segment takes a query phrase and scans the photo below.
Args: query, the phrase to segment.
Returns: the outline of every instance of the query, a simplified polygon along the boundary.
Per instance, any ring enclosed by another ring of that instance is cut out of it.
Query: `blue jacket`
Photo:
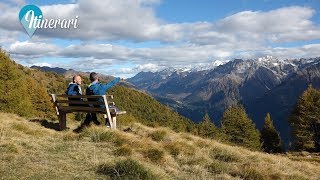
[[[67,89],[66,94],[69,95],[82,95],[82,91],[80,86],[78,84],[74,83],[70,83]]]
[[[94,82],[90,84],[87,88],[86,93],[86,95],[105,95],[107,90],[114,86],[114,85],[120,81],[120,78],[115,78],[114,80],[106,84],[103,84],[99,82]]]
[[[80,85],[79,85],[75,83],[70,83],[67,89],[66,94],[69,95],[82,95],[82,91]],[[68,100],[76,101],[80,101],[83,99],[77,98],[68,98]],[[75,104],[68,104],[71,106],[81,106],[83,105]]]

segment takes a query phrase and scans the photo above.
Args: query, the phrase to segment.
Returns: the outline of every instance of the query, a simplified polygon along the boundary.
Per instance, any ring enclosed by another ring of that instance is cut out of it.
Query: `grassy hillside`
[[[130,129],[124,126],[119,130],[111,130],[104,127],[93,126],[76,135],[71,130],[60,132],[53,130],[57,123],[45,120],[27,120],[12,114],[0,113],[0,178],[5,179],[124,179],[210,179],[216,178],[226,179],[318,179],[320,175],[320,158],[308,154],[304,157],[291,155],[271,155],[259,152],[255,152],[239,147],[225,145],[213,140],[204,139],[185,133],[176,133],[167,128],[151,128],[135,123],[129,125]],[[74,129],[79,122],[69,121],[69,126]]]

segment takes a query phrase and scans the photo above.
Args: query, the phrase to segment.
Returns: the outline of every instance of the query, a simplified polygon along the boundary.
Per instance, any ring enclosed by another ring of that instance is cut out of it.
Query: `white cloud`
[[[147,64],[139,65],[134,68],[134,69],[136,72],[143,71],[150,71],[154,72],[159,70],[160,69],[162,68],[156,64],[149,63]]]
[[[58,53],[60,56],[69,57],[90,57],[96,59],[116,59],[120,60],[127,59],[129,58],[128,54],[130,50],[128,48],[121,46],[116,46],[109,44],[82,44],[78,45],[72,45],[68,46]]]
[[[179,26],[172,24],[167,24],[155,16],[153,5],[160,3],[158,0],[133,0],[129,1],[119,0],[107,0],[103,1],[97,0],[80,0],[72,4],[57,4],[44,6],[40,6],[41,9],[45,18],[49,19],[54,18],[69,19],[79,16],[78,29],[38,29],[34,36],[57,38],[89,40],[120,40],[143,41],[147,40],[174,41],[179,37],[177,31],[180,31]],[[3,29],[24,32],[24,30],[17,18],[21,7],[14,6],[8,3],[0,3],[1,10],[0,19],[0,29]]]
[[[19,36],[20,33],[15,31],[10,31],[2,29],[0,29],[0,46],[10,45],[11,44],[15,42],[16,42],[17,36]]]
[[[298,46],[300,47],[286,48],[280,47],[269,49],[265,51],[263,51],[261,52],[265,54],[263,55],[271,54],[274,56],[282,58],[300,58],[302,57],[307,58],[320,57],[320,44],[308,44],[310,45]]]
[[[12,44],[11,44],[8,50],[9,53],[16,56],[32,58],[36,58],[48,56],[53,56],[57,53],[55,52],[59,52],[60,48],[54,44],[41,43],[37,42],[27,42],[29,41],[20,42],[18,41]]]
[[[179,38],[179,26],[172,24],[161,23],[163,22],[155,16],[154,9],[149,5],[152,4],[157,3],[157,1],[136,0],[126,1],[104,0],[106,1],[94,0],[89,1],[85,0],[80,0],[75,4],[62,4],[46,6],[41,7],[45,18],[72,18],[79,16],[78,29],[62,29],[58,30],[54,29],[41,29],[37,34],[43,36],[86,40],[122,40],[141,41],[150,40],[173,41]]]
[[[32,65],[43,67],[41,66],[53,67],[53,65],[48,63],[35,63]]]
[[[278,43],[290,42],[294,43],[303,41],[307,44],[306,41],[320,39],[320,26],[312,21],[316,11],[309,7],[286,7],[269,11],[245,11],[236,13],[214,22],[168,23],[156,16],[154,7],[161,3],[160,0],[142,0],[122,1],[110,0],[102,1],[94,0],[90,1],[84,0],[75,1],[74,3],[49,5],[41,7],[45,18],[74,18],[77,14],[79,18],[79,28],[74,30],[57,30],[39,29],[29,41],[17,41],[22,37],[28,37],[17,18],[20,8],[11,4],[24,3],[18,0],[13,3],[0,3],[0,7],[3,11],[0,15],[0,46],[4,46],[14,58],[30,64],[43,63],[43,58],[70,58],[74,60],[57,65],[66,68],[76,68],[80,70],[89,71],[96,69],[101,71],[128,74],[133,74],[142,70],[155,71],[167,66],[186,66],[196,63],[207,63],[215,59],[252,58],[267,55],[272,55],[282,58],[311,57],[320,56],[320,44],[302,45],[295,47],[281,47]],[[130,48],[123,45],[112,45],[127,41],[134,42],[140,42],[153,41],[162,42],[161,47]],[[62,44],[56,43],[56,39],[66,41]],[[132,64],[129,68],[124,64]],[[74,43],[73,39],[78,40]]]
[[[25,0],[11,0],[12,3],[18,5],[24,5],[25,4]]]
[[[316,11],[311,8],[305,7],[294,6],[292,7],[286,7],[266,12],[258,11],[244,11],[224,18],[216,22],[211,23],[205,22],[201,22],[189,25],[190,37],[190,41],[199,44],[215,44],[223,42],[232,43],[240,43],[240,42],[254,46],[254,42],[257,44],[263,44],[270,43],[303,41],[315,39],[320,39],[320,27],[312,22],[311,19],[314,15]]]
[[[145,71],[145,72],[149,71],[153,72],[160,71],[158,70],[165,68],[163,67],[162,67],[157,64],[148,63],[146,64],[137,65],[131,68],[126,67],[122,68],[120,68],[116,71],[119,73],[124,74],[134,74],[141,71]]]
[[[106,40],[114,40],[147,41],[152,40],[164,42],[188,42],[202,45],[206,44],[237,43],[242,42],[250,48],[262,43],[287,42],[311,40],[320,38],[320,27],[312,22],[312,18],[316,13],[314,9],[300,6],[286,7],[264,12],[265,11],[244,11],[226,17],[215,22],[203,22],[183,23],[177,24],[167,23],[155,15],[154,4],[159,4],[160,0],[135,0],[129,1],[117,0],[108,0],[104,1],[94,0],[89,1],[85,0],[80,0],[72,4],[58,4],[41,6],[45,18],[74,18],[79,15],[79,25],[78,29],[38,29],[34,36],[69,39],[77,39],[85,41]],[[0,29],[25,32],[17,18],[19,12],[19,8],[4,3],[0,3],[3,10],[0,16]]]
[[[207,63],[216,59],[222,59],[229,60],[235,58],[253,58],[272,54],[271,55],[283,58],[290,58],[309,57],[320,56],[320,44],[313,44],[289,48],[279,47],[272,48],[270,47],[262,47],[242,50],[240,47],[236,50],[232,49],[236,46],[200,45],[194,45],[170,46],[155,48],[130,48],[123,46],[108,44],[85,44],[71,45],[63,48],[55,45],[41,42],[31,42],[27,41],[21,42],[18,41],[10,45],[9,51],[14,57],[20,59],[32,59],[44,57],[48,57],[71,58],[75,59],[76,63],[83,68],[98,68],[106,66],[128,63],[136,64],[135,70],[142,70],[146,68],[152,71],[153,68],[156,69],[163,66],[185,66],[196,63]],[[129,70],[124,69],[124,72]]]

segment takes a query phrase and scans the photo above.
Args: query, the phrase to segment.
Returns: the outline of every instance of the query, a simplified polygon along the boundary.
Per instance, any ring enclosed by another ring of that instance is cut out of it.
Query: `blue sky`
[[[45,1],[19,0],[5,0],[0,3],[0,7],[3,11],[0,15],[0,46],[7,50],[16,61],[26,66],[39,65],[56,66],[84,71],[95,71],[116,76],[130,77],[141,71],[156,71],[168,67],[182,67],[200,64],[210,64],[217,60],[226,61],[236,58],[253,59],[262,56],[270,55],[280,58],[287,58],[316,57],[320,56],[320,0],[256,0],[223,1],[205,0],[200,1],[192,0],[107,0],[103,1],[97,0],[62,0]],[[79,28],[66,30],[58,29],[38,29],[32,38],[27,35],[17,18],[21,8],[28,4],[36,4],[42,11],[45,19],[69,19],[79,16]]]

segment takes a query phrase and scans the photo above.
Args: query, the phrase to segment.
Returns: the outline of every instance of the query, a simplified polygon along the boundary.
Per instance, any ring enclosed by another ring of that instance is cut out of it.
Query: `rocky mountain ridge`
[[[320,87],[320,58],[298,59],[280,59],[270,56],[248,60],[236,59],[206,70],[198,70],[183,71],[180,69],[169,68],[158,72],[141,72],[131,78],[126,80],[137,87],[150,93],[161,102],[172,107],[181,114],[197,122],[201,120],[205,113],[208,112],[210,116],[218,125],[223,112],[227,107],[233,104],[240,103],[244,105],[248,113],[256,124],[258,128],[261,128],[265,114],[269,111],[274,119],[276,127],[286,139],[289,135],[289,131],[287,122],[287,118],[301,93],[311,84],[315,87]]]

